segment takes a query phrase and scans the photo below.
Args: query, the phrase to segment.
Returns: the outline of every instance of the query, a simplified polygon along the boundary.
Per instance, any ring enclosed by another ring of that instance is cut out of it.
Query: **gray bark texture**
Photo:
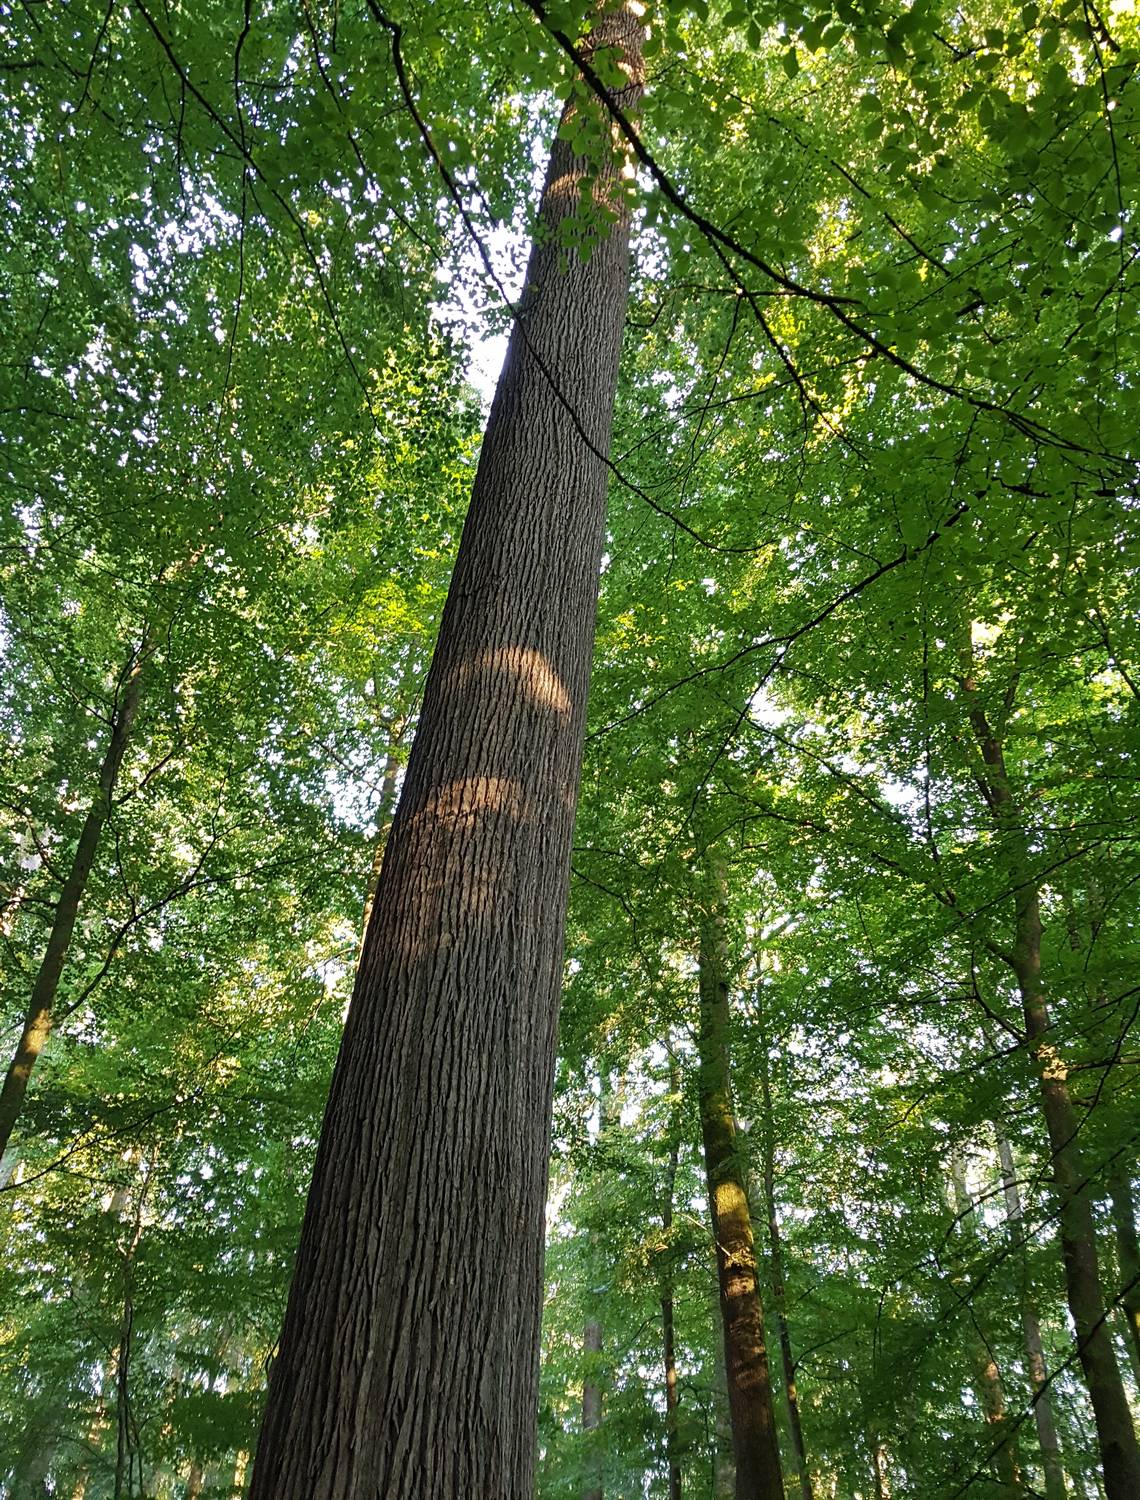
[[[553,148],[523,299],[490,418],[402,794],[389,839],[322,1133],[298,1259],[254,1469],[250,1500],[527,1500],[533,1493],[546,1180],[565,908],[604,527],[608,450],[627,291],[629,217],[616,150],[589,165],[560,137]],[[574,211],[585,174],[616,217],[587,262],[558,250],[556,227]],[[624,2],[600,15],[586,45],[618,48],[631,83],[617,97],[629,109],[639,97],[641,22]]]

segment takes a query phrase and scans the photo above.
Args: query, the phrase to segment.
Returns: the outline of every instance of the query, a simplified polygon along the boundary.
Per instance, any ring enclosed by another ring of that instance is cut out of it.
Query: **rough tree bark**
[[[1009,1500],[1022,1500],[1026,1493],[1022,1477],[1015,1429],[1010,1429],[1000,1368],[987,1332],[979,1321],[973,1306],[966,1306],[966,1314],[968,1339],[978,1394],[991,1442],[996,1444],[992,1462],[1001,1494]],[[972,1240],[977,1238],[977,1224],[974,1203],[966,1182],[965,1167],[959,1152],[952,1149],[949,1162],[955,1209],[961,1229]]]
[[[545,1198],[565,905],[604,526],[608,450],[627,291],[628,210],[616,147],[589,164],[560,136],[553,149],[523,300],[488,423],[471,502],[329,1099],[290,1298],[254,1469],[250,1500],[469,1500],[525,1500],[533,1491]],[[586,46],[615,48],[629,81],[618,102],[632,108],[640,91],[641,8],[622,2],[599,16]],[[586,261],[559,251],[556,229],[574,210],[586,175],[615,218]]]
[[[1021,1002],[1027,1046],[1038,1073],[1041,1106],[1051,1150],[1068,1305],[1074,1321],[1078,1353],[1093,1407],[1107,1500],[1134,1500],[1140,1493],[1140,1454],[1128,1402],[1106,1319],[1089,1185],[1078,1135],[1078,1120],[1067,1083],[1067,1068],[1053,1040],[1042,970],[1042,922],[1040,892],[1028,841],[1015,801],[1001,738],[990,723],[968,656],[960,685],[980,759],[976,778],[1000,839],[1014,906],[1014,942],[1011,950],[994,949],[1014,974]],[[1005,693],[1004,712],[1012,712],[1016,690],[1016,678]]]
[[[107,744],[95,791],[55,908],[43,958],[33,986],[22,1030],[0,1092],[0,1160],[7,1151],[12,1132],[23,1106],[32,1072],[53,1028],[55,1003],[75,926],[104,826],[111,812],[118,775],[138,707],[144,666],[151,651],[148,643],[131,654],[118,681]]]
[[[1062,1456],[1053,1417],[1047,1370],[1037,1311],[1030,1288],[1023,1236],[1021,1202],[1010,1142],[999,1125],[995,1129],[1007,1222],[1015,1242],[1013,1250],[1019,1270],[1022,1327],[1028,1371],[1033,1391],[1033,1408],[1044,1475],[1046,1500],[1066,1500],[1067,1490]]]
[[[699,920],[699,1103],[710,1209],[717,1261],[729,1406],[733,1441],[736,1500],[783,1500],[784,1494],[753,1234],[746,1187],[746,1170],[738,1145],[731,1086],[729,1040],[728,966],[723,881],[714,869],[709,882],[709,898]]]

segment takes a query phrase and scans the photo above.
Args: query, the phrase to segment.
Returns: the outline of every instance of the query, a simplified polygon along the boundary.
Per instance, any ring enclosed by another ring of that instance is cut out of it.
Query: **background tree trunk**
[[[891,1494],[885,1446],[873,1432],[868,1438],[871,1455],[872,1471],[876,1500],[890,1500]]]
[[[1140,1384],[1140,1246],[1138,1242],[1132,1186],[1126,1166],[1119,1164],[1114,1167],[1108,1182],[1122,1291],[1121,1303],[1128,1326],[1128,1346],[1138,1387]]]
[[[978,1395],[987,1426],[990,1443],[997,1445],[992,1459],[993,1467],[1002,1494],[1010,1500],[1021,1500],[1025,1494],[1017,1448],[1016,1432],[1009,1430],[1005,1397],[1000,1368],[989,1337],[971,1304],[965,1310],[969,1346]],[[976,1220],[974,1204],[967,1185],[964,1164],[958,1150],[951,1150],[950,1171],[955,1208],[961,1228],[971,1241],[976,1240]]]
[[[396,787],[400,764],[399,747],[404,725],[400,724],[399,730],[390,727],[388,745],[380,782],[380,793],[375,814],[377,827],[370,870],[366,885],[361,922],[358,964],[363,957],[366,939],[381,872],[384,854],[396,804]]]
[[[1062,1456],[1053,1417],[1047,1370],[1038,1317],[1028,1280],[1024,1243],[1019,1243],[1014,1252],[1020,1265],[1021,1287],[1020,1304],[1028,1373],[1034,1393],[1034,1414],[1044,1474],[1046,1500],[1066,1500],[1067,1490]],[[1012,1234],[1019,1237],[1023,1234],[1021,1202],[1010,1144],[1003,1131],[995,1127],[1007,1220]]]
[[[735,1500],[783,1500],[783,1488],[753,1234],[746,1187],[746,1170],[738,1147],[730,1075],[726,924],[722,882],[714,874],[710,882],[711,898],[702,916],[699,938],[700,1039],[700,1112],[710,1210],[717,1260],[729,1405],[736,1473]]]
[[[1040,894],[1024,830],[1019,820],[1001,741],[989,722],[968,664],[961,683],[981,762],[979,782],[1003,844],[1015,912],[1014,947],[1006,958],[1018,984],[1028,1049],[1038,1072],[1041,1106],[1050,1145],[1068,1302],[1075,1328],[1079,1356],[1093,1408],[1108,1500],[1134,1500],[1140,1493],[1140,1453],[1125,1390],[1106,1321],[1091,1200],[1078,1134],[1078,1123],[1068,1087],[1066,1067],[1054,1043],[1042,975],[1042,926]],[[1009,709],[1013,706],[1012,686],[1005,696]]]
[[[105,823],[110,815],[117,779],[138,706],[144,666],[151,649],[148,642],[131,655],[122,672],[110,723],[110,731],[94,794],[55,908],[44,955],[34,983],[22,1031],[0,1092],[0,1160],[7,1151],[12,1132],[22,1108],[33,1069],[51,1033],[55,1002],[76,922]]]
[[[570,846],[579,775],[605,513],[608,450],[627,291],[628,207],[615,150],[588,164],[560,136],[553,148],[523,299],[492,410],[400,803],[391,832],[324,1123],[298,1260],[254,1470],[250,1500],[525,1499],[532,1493],[547,1163]],[[617,216],[586,262],[557,248],[557,227],[576,209],[579,183],[586,174]],[[618,48],[630,81],[620,100],[628,109],[639,96],[641,21],[624,3],[599,16],[588,45]]]
[[[583,1387],[582,1410],[582,1433],[593,1433],[601,1426],[601,1388],[596,1377],[596,1371],[591,1375],[591,1362],[600,1357],[602,1348],[602,1333],[600,1321],[591,1318],[584,1324],[583,1349],[588,1371]],[[602,1500],[603,1489],[595,1474],[598,1466],[596,1456],[592,1454],[588,1459],[588,1466],[592,1476],[583,1490],[583,1500]]]
[[[666,1450],[669,1477],[668,1484],[668,1500],[682,1500],[682,1482],[678,1432],[679,1398],[675,1350],[674,1283],[672,1237],[674,1218],[674,1198],[680,1146],[680,1122],[679,1115],[680,1081],[678,1065],[673,1061],[670,1071],[670,1091],[674,1101],[673,1116],[670,1127],[670,1146],[663,1187],[661,1212],[664,1244],[661,1262],[660,1283],[666,1411]]]
[[[602,1421],[602,1388],[600,1374],[602,1346],[602,1325],[599,1318],[592,1315],[585,1320],[583,1335],[585,1374],[583,1382],[582,1433],[597,1433]],[[603,1066],[599,1078],[598,1125],[599,1169],[604,1172],[606,1137],[614,1112],[609,1071]],[[587,1470],[590,1477],[583,1491],[583,1500],[602,1500],[601,1455],[596,1437],[587,1454]],[[590,1232],[591,1287],[596,1286],[601,1268],[598,1263],[601,1250],[597,1229]],[[620,1120],[620,1103],[615,1114]]]
[[[763,1017],[763,994],[758,987],[761,1098],[763,1114],[761,1138],[763,1191],[768,1223],[772,1295],[783,1368],[791,1441],[799,1478],[802,1500],[813,1500],[812,1484],[808,1468],[799,1407],[795,1365],[786,1305],[786,1284],[782,1242],[775,1196],[775,1125],[772,1104],[767,1034]]]

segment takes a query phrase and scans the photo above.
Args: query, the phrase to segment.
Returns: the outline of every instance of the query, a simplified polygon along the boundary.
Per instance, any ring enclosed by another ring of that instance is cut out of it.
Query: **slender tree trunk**
[[[103,1433],[108,1425],[107,1410],[117,1388],[117,1374],[120,1357],[120,1349],[117,1345],[103,1369],[99,1385],[96,1409],[88,1430],[86,1448],[90,1454],[97,1455],[101,1449]],[[90,1459],[84,1458],[72,1489],[71,1500],[84,1500],[90,1479]],[[114,1190],[107,1208],[107,1214],[114,1218],[120,1218],[128,1199],[128,1189],[124,1186],[119,1186]]]
[[[546,1179],[566,896],[604,526],[608,451],[627,288],[628,206],[616,151],[590,165],[561,134],[554,146],[523,301],[487,427],[475,485],[330,1095],[294,1278],[254,1470],[250,1500],[469,1500],[526,1500],[533,1490]],[[615,47],[631,81],[619,100],[629,109],[639,96],[641,22],[630,3],[600,15],[587,45]],[[585,176],[616,216],[586,261],[559,249],[556,226],[574,211]]]
[[[699,938],[700,1030],[700,1111],[709,1201],[717,1260],[729,1405],[736,1473],[735,1500],[783,1500],[784,1494],[752,1227],[746,1188],[746,1171],[738,1147],[730,1077],[726,923],[722,881],[715,873],[709,885],[713,895],[702,915]]]
[[[600,1427],[602,1402],[601,1388],[597,1378],[596,1365],[602,1350],[602,1333],[600,1321],[590,1318],[584,1325],[583,1348],[588,1373],[583,1385],[582,1414],[582,1428],[584,1433],[594,1433]],[[583,1500],[602,1500],[603,1488],[595,1473],[597,1467],[596,1456],[591,1454],[587,1462],[592,1476],[583,1490]]]
[[[666,1408],[666,1452],[668,1468],[668,1500],[682,1500],[682,1473],[679,1450],[678,1431],[679,1396],[675,1349],[674,1304],[671,1287],[662,1292],[661,1300]]]
[[[368,929],[379,883],[384,854],[396,806],[396,787],[400,763],[398,752],[404,729],[403,721],[390,729],[388,746],[381,778],[379,799],[376,811],[377,829],[363,907],[358,965],[363,956]]]
[[[971,1306],[966,1309],[967,1326],[977,1388],[990,1439],[998,1445],[993,1457],[994,1469],[1002,1494],[1010,1500],[1021,1500],[1025,1493],[1018,1454],[1015,1430],[1009,1430],[1006,1404],[1000,1370],[990,1339],[978,1319],[975,1309]],[[951,1151],[950,1171],[956,1210],[962,1229],[972,1240],[976,1238],[976,1217],[973,1201],[966,1182],[964,1165],[957,1151]]]
[[[1040,1069],[1040,1085],[1060,1207],[1061,1236],[1069,1307],[1074,1320],[1079,1353],[1094,1412],[1108,1500],[1133,1500],[1140,1495],[1140,1456],[1131,1415],[1109,1329],[1102,1292],[1091,1197],[1078,1139],[1078,1122],[1066,1081],[1066,1071],[1048,1037],[1050,1022],[1040,985],[1040,919],[1037,893],[1034,888],[1025,904],[1029,912],[1023,928],[1028,937],[1020,978],[1029,1041]]]
[[[724,1357],[715,1361],[713,1454],[712,1471],[712,1492],[715,1500],[732,1500],[736,1492],[736,1476],[733,1446],[733,1431],[729,1413],[728,1383]]]
[[[1140,1389],[1140,1246],[1138,1242],[1132,1186],[1127,1168],[1122,1164],[1117,1164],[1108,1181],[1122,1290],[1121,1303],[1128,1327],[1128,1346],[1138,1389]]]
[[[185,1492],[185,1500],[198,1500],[202,1493],[204,1477],[202,1467],[198,1461],[194,1460],[191,1464]]]
[[[1029,1285],[1024,1245],[1019,1243],[1014,1252],[1020,1267],[1020,1302],[1027,1367],[1033,1391],[1033,1409],[1044,1474],[1046,1500],[1066,1500],[1067,1492],[1063,1461],[1053,1416],[1047,1369],[1037,1312]],[[1007,1219],[1012,1236],[1022,1236],[1022,1209],[1010,1144],[1002,1129],[995,1125],[995,1129]]]
[[[111,811],[116,783],[138,705],[144,666],[150,651],[146,644],[131,656],[121,676],[107,744],[95,794],[83,824],[70,867],[57,902],[43,958],[33,986],[22,1032],[0,1091],[0,1159],[7,1150],[13,1130],[23,1105],[31,1074],[52,1030],[55,1001],[78,915],[105,823]]]
[[[1018,818],[1001,742],[990,725],[969,671],[961,681],[982,762],[979,781],[1005,848],[1015,910],[1015,939],[1012,952],[1004,956],[1017,980],[1028,1047],[1038,1071],[1041,1105],[1050,1144],[1054,1180],[1059,1207],[1060,1233],[1069,1308],[1075,1325],[1078,1352],[1094,1412],[1107,1500],[1135,1500],[1140,1494],[1140,1450],[1106,1318],[1089,1186],[1078,1138],[1078,1121],[1067,1084],[1067,1069],[1051,1037],[1051,1024],[1043,983],[1041,958],[1042,930],[1040,896],[1026,837]],[[1006,697],[1012,708],[1012,690]]]
[[[868,1439],[870,1447],[873,1479],[876,1500],[891,1500],[890,1479],[885,1446],[873,1432]]]
[[[602,1347],[602,1323],[595,1315],[585,1319],[583,1334],[583,1351],[586,1370],[583,1382],[582,1429],[584,1434],[598,1433],[602,1420],[602,1387],[600,1373]],[[608,1069],[602,1068],[599,1081],[597,1156],[600,1171],[604,1172],[604,1155],[607,1145],[607,1133],[615,1116],[614,1101]],[[596,1438],[591,1441],[587,1456],[587,1470],[590,1476],[584,1488],[582,1500],[602,1500],[601,1454]],[[598,1258],[603,1248],[597,1229],[590,1232],[591,1285],[598,1283]],[[620,1121],[620,1102],[615,1112]]]
[[[679,1161],[680,1125],[675,1104],[671,1128],[670,1151],[663,1184],[662,1207],[663,1249],[660,1274],[660,1301],[662,1317],[663,1351],[666,1410],[666,1452],[669,1474],[668,1500],[682,1500],[682,1482],[678,1432],[679,1399],[675,1344],[673,1248],[674,1198]],[[679,1100],[680,1088],[679,1071],[675,1062],[671,1068],[671,1093],[675,1101]]]
[[[134,1319],[135,1256],[142,1234],[146,1200],[157,1162],[157,1151],[147,1162],[142,1170],[129,1237],[121,1247],[123,1302],[116,1366],[116,1461],[113,1492],[114,1500],[133,1495],[136,1463],[141,1487],[142,1475],[142,1460],[140,1436],[131,1401],[131,1364],[133,1351]],[[110,1211],[115,1212],[126,1200],[126,1192],[120,1188],[112,1198]]]
[[[763,1189],[767,1215],[773,1304],[781,1353],[792,1446],[798,1474],[802,1500],[814,1500],[802,1429],[796,1380],[796,1371],[786,1307],[786,1281],[781,1233],[775,1194],[775,1128],[772,1104],[767,1036],[763,1015],[763,995],[758,990],[758,1007],[761,1017],[759,1032],[761,1067],[761,1094],[763,1114],[762,1143],[762,1165]]]

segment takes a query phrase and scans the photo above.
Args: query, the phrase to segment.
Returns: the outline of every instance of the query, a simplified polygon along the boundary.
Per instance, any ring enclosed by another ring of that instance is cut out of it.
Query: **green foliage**
[[[1067,1321],[1049,1157],[1009,959],[1017,891],[1040,890],[1051,1040],[1076,1103],[1109,1298],[1120,1290],[1105,1203],[1108,1168],[1134,1165],[1138,701],[1136,376],[1137,17],[1127,5],[691,2],[651,10],[636,205],[636,252],[574,873],[554,1138],[538,1475],[543,1500],[580,1495],[599,1468],[609,1497],[668,1493],[661,1296],[673,1295],[680,1395],[677,1438],[687,1496],[720,1494],[728,1443],[696,1104],[696,926],[704,857],[714,849],[727,869],[735,1092],[762,1259],[769,1208],[784,1234],[787,1317],[815,1493],[871,1496],[876,1452],[891,1494],[923,1500],[998,1493],[969,1350],[985,1329],[1029,1481],[1041,1476],[1020,1316],[1037,1305],[1066,1467],[1076,1493],[1098,1494],[1096,1444]],[[0,1004],[16,1034],[130,664],[144,661],[139,712],[0,1199],[0,1475],[15,1496],[47,1473],[56,1493],[231,1496],[242,1486],[352,972],[372,850],[390,818],[472,473],[475,413],[448,300],[497,300],[470,240],[509,260],[530,221],[536,155],[569,88],[581,91],[574,145],[588,156],[608,127],[563,46],[587,26],[587,6],[372,5],[109,7],[85,3],[13,11],[0,44],[0,174],[8,225],[0,267],[0,653]],[[969,701],[1000,734],[1019,826],[994,818]],[[1006,1221],[994,1128],[1012,1143],[1024,1219]],[[566,243],[586,253],[604,224],[586,209],[567,222]],[[971,1223],[953,1205],[952,1149],[979,1204]],[[585,1381],[602,1387],[602,1426],[581,1432]],[[775,1202],[764,1202],[761,1160],[774,1141]],[[598,1078],[621,1103],[598,1125]],[[586,1322],[601,1325],[601,1355],[583,1355]]]

